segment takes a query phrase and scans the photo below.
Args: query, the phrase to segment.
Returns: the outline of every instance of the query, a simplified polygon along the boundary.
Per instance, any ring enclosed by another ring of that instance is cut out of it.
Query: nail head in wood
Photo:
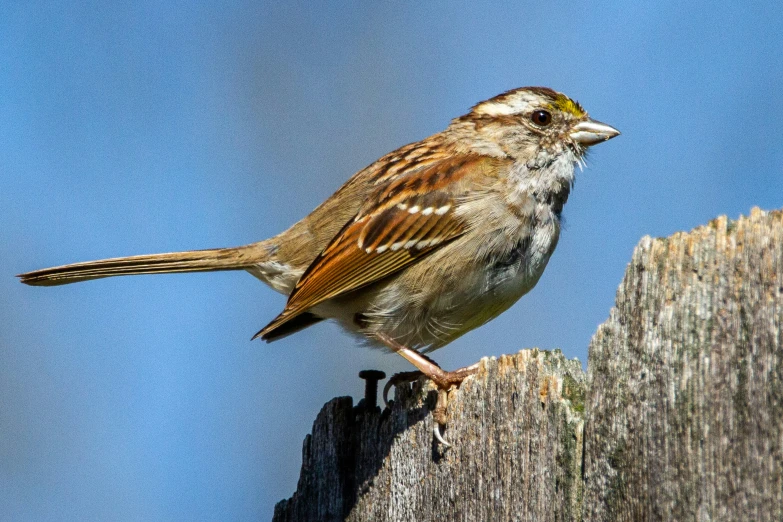
[[[363,370],[359,372],[359,377],[365,381],[365,395],[364,399],[365,403],[365,408],[369,409],[377,407],[377,393],[378,381],[385,378],[386,376],[385,372],[377,370]]]

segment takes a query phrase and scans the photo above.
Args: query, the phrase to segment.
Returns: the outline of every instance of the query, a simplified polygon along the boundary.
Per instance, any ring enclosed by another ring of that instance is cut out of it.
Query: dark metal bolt
[[[365,395],[364,400],[365,410],[374,409],[377,405],[377,397],[378,381],[385,378],[386,374],[382,371],[376,370],[363,370],[359,372],[359,377],[365,381]]]

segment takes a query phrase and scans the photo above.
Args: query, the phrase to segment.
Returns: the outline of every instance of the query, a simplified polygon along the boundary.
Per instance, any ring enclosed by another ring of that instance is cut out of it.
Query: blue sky
[[[547,85],[578,99],[593,116],[622,130],[622,136],[594,149],[565,210],[566,223],[560,244],[538,286],[505,314],[433,355],[447,369],[526,347],[558,348],[585,362],[590,337],[607,315],[635,244],[644,235],[663,236],[691,228],[723,213],[735,218],[754,207],[782,208],[783,12],[777,2],[487,2],[341,4],[254,2],[137,2],[130,4],[6,1],[0,9],[0,456],[0,520],[242,520],[271,518],[274,503],[295,491],[303,439],[321,406],[334,396],[363,394],[358,371],[374,367],[390,373],[410,369],[402,358],[361,347],[332,324],[322,324],[269,346],[249,338],[281,310],[285,299],[242,272],[109,279],[55,288],[25,288],[12,275],[37,268],[105,257],[244,244],[274,235],[305,215],[352,174],[386,152],[440,130],[476,102],[517,86]]]

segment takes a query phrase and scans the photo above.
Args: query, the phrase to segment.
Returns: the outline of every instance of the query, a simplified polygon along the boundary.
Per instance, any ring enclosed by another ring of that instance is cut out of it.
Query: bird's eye
[[[552,121],[552,116],[550,112],[543,110],[537,110],[532,113],[531,118],[532,122],[539,126],[545,127],[549,125]]]

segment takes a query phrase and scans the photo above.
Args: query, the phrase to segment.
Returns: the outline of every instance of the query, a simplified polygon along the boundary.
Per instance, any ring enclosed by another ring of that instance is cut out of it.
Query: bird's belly
[[[559,228],[556,222],[549,226],[536,226],[533,234],[520,238],[497,253],[476,252],[474,265],[468,270],[449,271],[432,268],[425,273],[403,272],[370,289],[319,305],[313,310],[319,315],[335,319],[349,331],[360,334],[372,341],[374,333],[382,333],[411,348],[431,350],[441,347],[473,329],[495,318],[533,288],[540,278],[557,243]],[[448,263],[448,258],[444,257],[440,262]]]
[[[541,236],[521,240],[502,256],[488,260],[482,270],[478,270],[473,276],[465,279],[453,297],[453,302],[458,305],[448,308],[431,310],[432,315],[441,321],[448,320],[459,326],[450,337],[442,340],[435,339],[432,345],[433,350],[495,318],[510,307],[537,284],[546,267],[557,240],[552,234],[541,234]]]

